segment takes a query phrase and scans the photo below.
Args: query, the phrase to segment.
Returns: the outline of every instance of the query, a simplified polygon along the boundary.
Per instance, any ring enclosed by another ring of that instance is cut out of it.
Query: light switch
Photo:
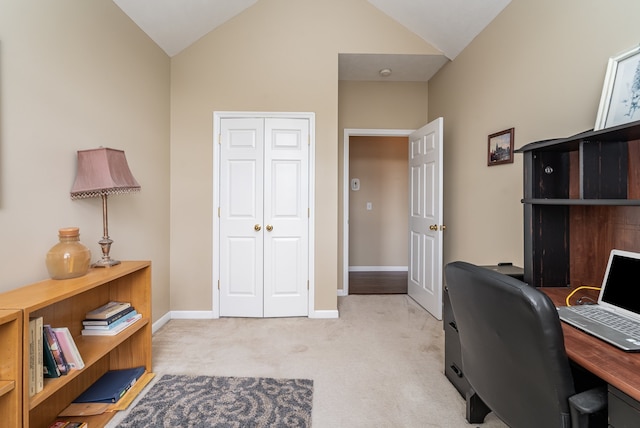
[[[367,202],[366,207],[366,209],[370,211],[371,209],[372,211],[372,204],[371,202]]]
[[[360,180],[357,178],[353,178],[351,181],[351,190],[354,191],[358,191],[360,188]]]

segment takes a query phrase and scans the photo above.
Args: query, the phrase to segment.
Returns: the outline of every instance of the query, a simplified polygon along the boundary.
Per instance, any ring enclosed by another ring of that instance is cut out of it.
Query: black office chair
[[[452,262],[445,267],[446,284],[460,340],[463,372],[472,388],[467,395],[467,420],[471,423],[481,423],[489,412],[493,411],[495,415],[512,428],[592,427],[607,426],[607,387],[597,379],[598,386],[577,394],[585,387],[577,383],[592,384],[592,380],[584,377],[588,372],[578,373],[567,358],[561,325],[554,305],[545,294],[518,280],[491,270],[463,262]]]

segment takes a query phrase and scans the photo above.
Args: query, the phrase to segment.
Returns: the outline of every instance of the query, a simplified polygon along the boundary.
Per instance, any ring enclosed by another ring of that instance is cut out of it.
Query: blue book
[[[76,403],[115,403],[126,393],[145,372],[145,366],[128,369],[118,370],[112,370],[107,372],[78,397],[73,401]]]

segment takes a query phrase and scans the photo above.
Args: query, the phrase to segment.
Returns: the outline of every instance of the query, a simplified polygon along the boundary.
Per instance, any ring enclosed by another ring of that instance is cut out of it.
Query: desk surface
[[[625,352],[603,341],[562,322],[566,352],[569,358],[608,383],[624,392],[640,402],[640,353],[633,353]],[[557,287],[548,287],[540,289],[550,297],[556,306],[564,306],[566,297],[574,288]],[[589,295],[589,289],[584,292],[580,289],[572,299],[571,303],[580,296]]]

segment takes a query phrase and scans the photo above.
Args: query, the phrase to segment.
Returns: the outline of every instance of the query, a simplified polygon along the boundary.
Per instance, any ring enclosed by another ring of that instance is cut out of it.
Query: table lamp
[[[77,152],[77,171],[76,178],[70,193],[72,200],[86,198],[101,197],[103,208],[103,236],[99,243],[102,249],[102,258],[91,266],[95,267],[110,267],[121,262],[113,259],[109,255],[112,242],[109,236],[108,231],[107,197],[111,195],[127,193],[139,191],[141,187],[133,176],[129,168],[124,151],[102,147],[97,149],[83,150]]]

